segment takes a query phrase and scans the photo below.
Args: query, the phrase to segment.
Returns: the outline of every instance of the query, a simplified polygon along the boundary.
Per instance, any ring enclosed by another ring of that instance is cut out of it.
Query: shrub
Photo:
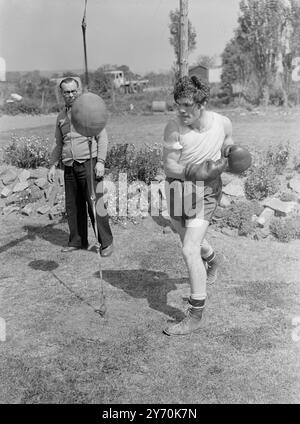
[[[5,162],[18,167],[23,168],[35,168],[41,166],[47,166],[49,163],[48,140],[40,137],[33,136],[29,137],[21,137],[13,136],[11,142],[4,149],[4,153],[3,157]]]
[[[284,99],[282,90],[281,90],[277,88],[273,88],[270,93],[269,102],[272,105],[278,106],[282,106],[284,103]]]
[[[149,184],[155,177],[161,167],[162,154],[161,147],[155,143],[153,146],[147,145],[137,151],[136,147],[133,144],[128,143],[124,144],[115,144],[108,152],[106,161],[106,165],[115,177],[118,178],[118,173],[127,173],[127,180],[129,183],[133,181],[139,180]]]
[[[53,103],[48,105],[47,104],[46,112],[49,113],[59,113],[62,108],[63,107],[59,104],[57,103]]]
[[[275,170],[272,166],[268,166],[256,166],[252,167],[247,178],[246,178],[244,186],[245,193],[247,198],[251,200],[252,199],[261,200],[271,195],[275,194],[278,190],[280,186],[280,181]]]
[[[266,153],[266,162],[268,166],[270,166],[274,167],[276,173],[282,174],[283,170],[286,168],[289,157],[290,151],[290,147],[288,143],[284,146],[281,142],[276,148],[270,146]]]
[[[220,221],[219,225],[222,227],[226,226],[238,229],[239,235],[246,235],[251,234],[254,230],[255,224],[252,219],[252,215],[259,215],[263,208],[255,201],[239,201],[241,202],[234,203],[226,210],[225,215]]]
[[[25,114],[29,114],[34,115],[42,113],[40,108],[36,102],[32,100],[26,100],[26,99],[19,102],[5,103],[1,108],[1,112],[4,114],[10,115]]]
[[[293,218],[278,218],[274,217],[270,224],[270,230],[277,239],[282,242],[288,242],[292,240],[300,237],[300,222],[299,217]]]
[[[300,158],[296,156],[294,156],[293,159],[293,169],[297,171],[299,174],[300,172]]]

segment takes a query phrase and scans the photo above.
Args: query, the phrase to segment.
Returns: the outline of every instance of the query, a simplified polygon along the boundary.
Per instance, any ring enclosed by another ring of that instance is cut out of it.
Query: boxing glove
[[[218,177],[227,167],[227,158],[222,158],[216,161],[208,160],[200,164],[187,164],[185,168],[185,180],[190,181],[204,181],[206,182],[211,181]]]
[[[224,157],[228,159],[228,171],[235,174],[239,174],[244,172],[245,171],[250,167],[252,160],[251,154],[250,154],[248,150],[240,146],[236,145],[233,144],[226,147],[225,146],[224,153],[223,152]]]

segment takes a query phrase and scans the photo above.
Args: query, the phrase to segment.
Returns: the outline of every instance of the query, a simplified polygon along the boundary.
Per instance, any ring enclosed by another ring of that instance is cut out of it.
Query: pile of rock
[[[36,214],[43,215],[48,215],[49,219],[53,219],[54,216],[62,215],[65,209],[63,171],[58,170],[55,184],[50,184],[47,180],[47,168],[27,169],[21,169],[11,166],[1,166],[0,171],[0,211],[2,215],[8,215],[12,213],[18,213],[29,216]]]
[[[57,170],[56,184],[49,184],[47,180],[47,168],[40,168],[32,170],[20,169],[10,166],[1,166],[0,171],[0,211],[4,216],[13,213],[18,213],[29,216],[34,215],[48,215],[49,219],[65,214],[65,203],[63,171]],[[115,191],[105,193],[109,213],[113,217],[112,212],[116,212],[116,205],[127,207],[127,218],[144,218],[150,215],[160,218],[165,229],[170,227],[170,218],[168,212],[165,188],[165,176],[163,172],[158,175],[153,183],[157,185],[155,191],[143,182],[136,182],[133,190],[123,193],[124,199],[117,196]],[[264,199],[259,202],[262,212],[252,216],[252,220],[256,226],[254,238],[261,239],[271,236],[270,225],[274,217],[291,218],[300,216],[300,175],[294,172],[282,177],[282,182],[280,191],[271,197]],[[245,178],[238,177],[228,173],[222,173],[223,193],[220,205],[216,212],[216,219],[221,218],[233,204],[242,201],[246,201],[244,186]],[[230,236],[238,236],[238,230],[223,226],[221,231]],[[104,178],[110,179],[110,174]]]
[[[253,214],[252,219],[257,227],[253,238],[259,239],[263,239],[271,236],[270,225],[272,218],[277,217],[300,217],[300,174],[293,173],[287,177],[282,177],[281,190],[273,196],[259,201],[262,211],[259,216]],[[220,217],[224,216],[226,210],[234,203],[242,201],[246,201],[246,197],[244,189],[245,178],[241,178],[232,174],[226,173],[222,173],[223,193],[218,211]],[[160,184],[160,191],[161,197],[159,207],[161,216],[170,224],[170,219],[167,208],[166,195],[163,188],[163,184]],[[229,228],[222,228],[223,233],[230,236],[238,236],[238,230]],[[160,182],[163,182],[161,177]]]
[[[293,174],[292,178],[283,176],[282,178],[280,191],[273,196],[264,199],[259,202],[263,208],[262,213],[258,216],[254,215],[252,218],[256,225],[257,229],[254,237],[258,239],[270,237],[270,224],[273,217],[288,218],[292,218],[300,216],[300,176],[296,174]],[[226,179],[228,175],[224,174],[223,185],[224,183],[223,194],[221,202],[221,207],[228,207],[233,202],[241,200],[245,200],[244,183],[244,179],[232,176],[229,176],[233,179],[228,183]]]

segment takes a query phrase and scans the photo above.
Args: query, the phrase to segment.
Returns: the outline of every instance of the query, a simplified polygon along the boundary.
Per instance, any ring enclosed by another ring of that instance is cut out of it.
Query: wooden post
[[[187,76],[188,74],[188,0],[180,0],[180,58],[179,71],[180,77]]]

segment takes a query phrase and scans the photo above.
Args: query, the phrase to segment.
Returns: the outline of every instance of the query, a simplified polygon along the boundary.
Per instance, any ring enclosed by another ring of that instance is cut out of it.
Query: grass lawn
[[[289,142],[293,153],[299,154],[300,150],[299,146],[300,142],[300,108],[296,108],[292,109],[287,112],[283,109],[279,108],[271,108],[266,111],[262,110],[260,114],[251,113],[237,110],[221,110],[218,112],[223,113],[231,119],[233,124],[233,135],[236,143],[244,145],[248,145],[250,149],[265,149],[270,146]],[[152,115],[111,115],[108,121],[107,127],[110,143],[132,143],[138,146],[145,144],[161,143],[162,139],[164,126],[168,120],[172,118],[173,113],[164,114],[162,113],[157,113]],[[41,136],[49,139],[51,145],[54,135],[55,115],[47,117],[33,117],[31,118],[15,117],[14,121],[10,116],[7,121],[4,117],[0,118],[0,147],[9,142],[13,133],[19,136]],[[30,118],[32,123],[32,128],[30,125]],[[21,124],[24,128],[18,128]],[[16,121],[16,125],[12,124]]]
[[[208,288],[208,300],[201,330],[189,336],[174,338],[163,335],[162,330],[169,322],[182,318],[185,298],[189,295],[189,285],[177,235],[172,232],[163,233],[164,223],[148,217],[136,225],[129,222],[126,227],[112,225],[116,250],[112,257],[101,260],[108,312],[104,319],[95,313],[99,292],[99,260],[94,252],[86,251],[63,254],[59,249],[67,243],[68,233],[66,222],[10,215],[0,217],[1,230],[0,235],[0,316],[6,321],[6,341],[0,341],[0,403],[178,403],[207,404],[242,403],[300,403],[300,371],[298,331],[294,322],[299,316],[300,240],[286,244],[273,241],[255,241],[242,237],[232,238],[210,228],[208,239],[223,256],[220,276],[217,282]],[[299,111],[289,115],[272,112],[266,116],[244,115],[231,111],[236,141],[262,150],[268,144],[290,141],[292,149],[299,155]],[[160,142],[163,125],[168,116],[152,116],[112,117],[107,127],[113,142],[130,142],[139,145],[145,142]],[[17,133],[51,136],[52,126],[19,129]],[[2,145],[10,138],[9,131],[0,134]],[[95,240],[90,227],[90,243]]]

